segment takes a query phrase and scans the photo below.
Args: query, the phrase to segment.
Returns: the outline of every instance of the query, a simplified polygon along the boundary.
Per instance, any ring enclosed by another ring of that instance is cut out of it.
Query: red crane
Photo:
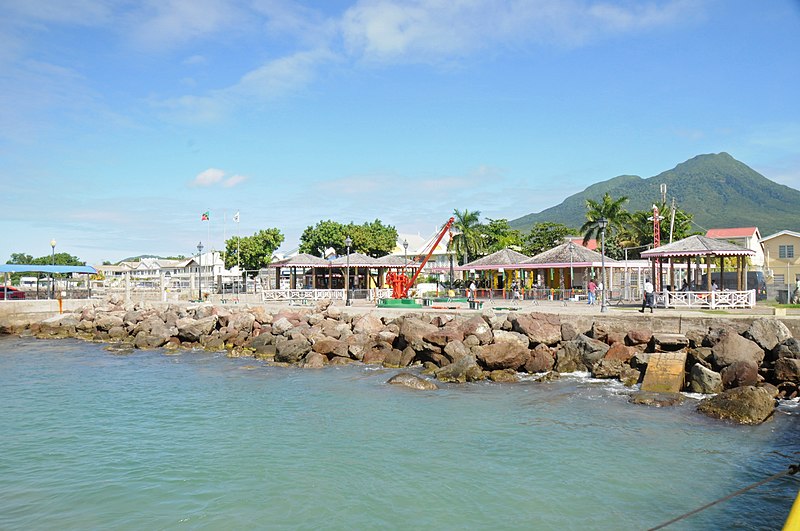
[[[429,259],[443,238],[454,222],[454,218],[452,216],[442,228],[437,237],[414,274],[410,279],[405,273],[405,265],[401,272],[389,272],[386,276],[386,280],[392,287],[392,299],[403,299],[408,298],[408,290],[414,283]]]

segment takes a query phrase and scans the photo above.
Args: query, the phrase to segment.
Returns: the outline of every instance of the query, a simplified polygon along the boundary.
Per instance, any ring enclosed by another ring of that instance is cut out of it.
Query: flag
[[[239,223],[240,217],[239,218],[239,213],[237,210],[237,213],[233,216],[233,220],[235,223]]]
[[[210,220],[209,211],[205,211],[207,212],[202,213],[201,217],[201,221],[208,221]]]

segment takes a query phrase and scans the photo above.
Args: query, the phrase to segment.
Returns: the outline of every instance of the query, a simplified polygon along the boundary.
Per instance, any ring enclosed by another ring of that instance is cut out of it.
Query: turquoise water
[[[650,408],[627,404],[627,390],[617,384],[572,377],[549,383],[455,385],[424,393],[384,384],[397,371],[351,366],[316,371],[270,367],[258,362],[193,351],[170,357],[159,351],[136,351],[129,355],[112,354],[96,344],[0,337],[0,529],[376,529],[647,529],[777,472],[797,461],[800,408],[786,403],[771,421],[756,427],[730,426],[695,414],[695,400],[676,408]],[[668,529],[779,529],[798,490],[798,479],[787,476],[673,526]]]

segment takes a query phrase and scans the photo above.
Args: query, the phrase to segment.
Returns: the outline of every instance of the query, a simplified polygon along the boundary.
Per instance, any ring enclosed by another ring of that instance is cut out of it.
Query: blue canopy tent
[[[8,284],[7,279],[8,275],[12,273],[21,273],[26,272],[56,274],[72,274],[76,273],[89,275],[98,273],[94,267],[88,266],[45,265],[23,264],[0,264],[0,273],[4,274],[3,291]],[[87,288],[90,297],[91,295],[91,285],[87,277]],[[4,292],[4,299],[6,299],[5,294]]]

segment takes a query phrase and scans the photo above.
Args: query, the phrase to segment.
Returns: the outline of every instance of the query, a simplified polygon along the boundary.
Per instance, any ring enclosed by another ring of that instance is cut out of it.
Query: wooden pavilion
[[[604,263],[608,273],[608,286],[614,286],[613,268],[622,266],[619,262],[608,257],[603,258],[601,253],[576,244],[571,240],[538,254],[521,264],[522,268],[535,271],[536,286],[540,288],[568,290],[585,288],[589,280],[594,277],[598,283],[602,278],[602,268]]]
[[[675,262],[685,261],[687,274],[684,280],[688,287],[695,287],[687,291],[673,289],[672,291],[663,290],[659,297],[665,306],[700,306],[713,308],[726,307],[741,307],[750,308],[755,305],[755,290],[746,290],[746,258],[755,255],[755,251],[748,249],[727,241],[714,239],[699,235],[695,235],[657,248],[642,252],[641,257],[653,261],[654,279],[664,279],[664,260],[668,261],[669,285],[676,286]],[[712,269],[718,262],[720,274],[724,269],[724,259],[735,259],[737,290],[720,291],[712,286]],[[702,268],[707,272],[705,286],[701,286],[702,282]],[[701,269],[701,261],[705,263]]]
[[[490,297],[495,290],[500,290],[503,296],[512,282],[517,281],[520,286],[524,286],[524,270],[519,266],[531,257],[529,257],[510,248],[506,248],[458,267],[454,269],[470,273],[465,282],[475,279],[480,286],[478,295],[490,294]]]

